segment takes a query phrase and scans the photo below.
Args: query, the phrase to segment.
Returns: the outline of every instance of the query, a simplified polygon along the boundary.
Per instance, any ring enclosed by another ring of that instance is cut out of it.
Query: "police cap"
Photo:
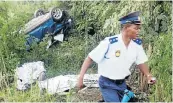
[[[141,24],[141,22],[139,16],[140,12],[138,11],[130,13],[125,16],[120,18],[119,20],[121,24],[128,24],[126,23],[135,24]]]

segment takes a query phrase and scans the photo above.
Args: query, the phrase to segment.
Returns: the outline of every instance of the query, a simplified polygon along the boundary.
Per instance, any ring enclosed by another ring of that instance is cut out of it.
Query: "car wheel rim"
[[[38,17],[39,16],[44,15],[44,11],[42,9],[38,9],[36,12],[35,10],[34,17]]]
[[[59,9],[55,8],[52,12],[52,16],[56,19],[60,19],[62,15],[62,11]]]
[[[39,11],[41,12],[38,12],[38,16],[43,15],[43,12]]]

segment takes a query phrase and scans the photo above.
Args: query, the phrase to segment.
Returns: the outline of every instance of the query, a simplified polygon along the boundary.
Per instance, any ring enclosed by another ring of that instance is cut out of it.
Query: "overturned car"
[[[55,7],[50,10],[51,11],[46,12],[42,9],[37,10],[34,14],[34,18],[28,22],[25,26],[24,30],[23,30],[25,34],[29,34],[28,35],[26,39],[26,49],[29,50],[33,42],[35,42],[40,43],[38,42],[42,41],[46,34],[51,38],[48,42],[47,49],[51,47],[54,43],[59,42],[65,41],[64,40],[64,38],[68,35],[68,31],[71,29],[72,25],[72,18],[69,17],[67,12],[56,7]]]

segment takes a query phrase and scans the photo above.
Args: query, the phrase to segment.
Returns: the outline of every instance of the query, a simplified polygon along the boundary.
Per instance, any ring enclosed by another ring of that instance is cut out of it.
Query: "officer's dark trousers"
[[[99,78],[99,87],[105,102],[121,102],[121,100],[124,94],[123,93],[124,90],[127,89],[127,84],[126,86],[125,80],[121,82],[118,81],[118,82],[114,80],[112,80],[108,78],[101,76]]]

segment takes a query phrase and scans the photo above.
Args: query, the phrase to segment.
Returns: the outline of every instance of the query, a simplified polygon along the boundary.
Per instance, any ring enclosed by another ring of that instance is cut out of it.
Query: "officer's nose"
[[[137,30],[136,35],[139,36],[139,31],[138,32]]]
[[[140,29],[137,30],[137,31],[139,35]]]

